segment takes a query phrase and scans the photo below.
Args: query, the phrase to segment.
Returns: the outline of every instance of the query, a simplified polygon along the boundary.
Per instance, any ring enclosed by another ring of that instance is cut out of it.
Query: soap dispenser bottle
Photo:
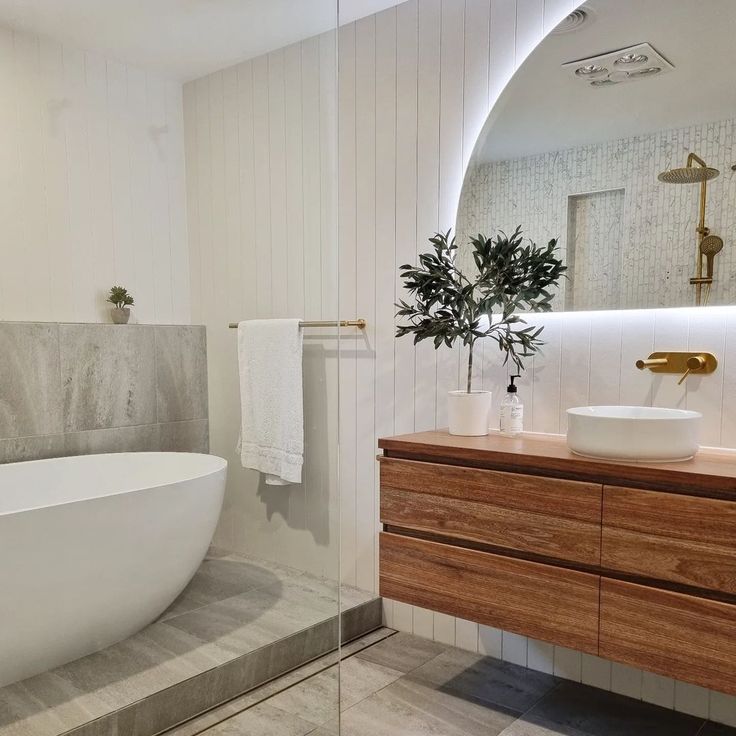
[[[502,402],[500,412],[500,431],[503,436],[510,437],[516,437],[520,435],[523,430],[523,404],[517,395],[518,388],[513,381],[521,376],[517,374],[510,377],[510,384],[507,389],[507,393]]]

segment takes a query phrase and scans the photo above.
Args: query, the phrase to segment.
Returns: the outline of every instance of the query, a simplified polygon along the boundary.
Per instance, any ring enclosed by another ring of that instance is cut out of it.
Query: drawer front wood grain
[[[600,656],[716,690],[736,695],[736,606],[730,604],[603,578],[601,584]]]
[[[395,459],[383,459],[381,463],[381,521],[386,524],[434,533],[564,560],[596,565],[600,562],[601,485],[455,466]]]
[[[607,486],[603,494],[603,507],[602,566],[608,569],[732,594],[736,594],[736,502]]]
[[[388,533],[381,533],[380,538],[380,594],[385,597],[576,649],[598,654],[599,577],[591,574]]]

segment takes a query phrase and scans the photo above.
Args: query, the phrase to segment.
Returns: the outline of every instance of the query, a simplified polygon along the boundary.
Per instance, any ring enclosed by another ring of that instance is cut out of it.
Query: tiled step
[[[255,706],[295,687],[309,684],[315,676],[326,675],[331,676],[330,685],[314,696],[312,700],[328,710],[332,716],[337,713],[338,684],[334,666],[368,649],[373,645],[395,635],[395,630],[383,627],[341,646],[340,652],[332,652],[250,691],[246,694],[217,707],[166,732],[164,736],[197,736],[210,729],[239,715]]]
[[[236,555],[209,556],[186,591],[159,620],[136,635],[109,648],[33,678],[0,689],[0,736],[152,736],[335,649],[338,635],[337,584],[290,569]],[[381,626],[381,601],[370,594],[346,586],[341,587],[342,635],[344,642]]]
[[[66,732],[70,736],[153,736],[169,729],[175,725],[209,710],[334,650],[337,640],[337,615],[316,624],[200,674],[96,720]],[[374,630],[381,625],[382,612],[380,599],[373,599],[349,608],[342,613],[342,640],[346,641]]]

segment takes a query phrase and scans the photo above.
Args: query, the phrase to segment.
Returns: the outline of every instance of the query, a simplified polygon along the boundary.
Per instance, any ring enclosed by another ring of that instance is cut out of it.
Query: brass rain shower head
[[[685,167],[673,169],[660,173],[658,177],[659,181],[670,184],[697,184],[712,180],[719,176],[719,170],[709,167]]]
[[[658,177],[659,181],[672,184],[699,184],[703,185],[702,187],[701,220],[703,219],[705,206],[705,183],[716,178],[720,174],[719,170],[708,166],[703,159],[696,154],[691,152],[688,157],[685,167],[672,169],[661,173]],[[701,228],[704,226],[701,221]]]

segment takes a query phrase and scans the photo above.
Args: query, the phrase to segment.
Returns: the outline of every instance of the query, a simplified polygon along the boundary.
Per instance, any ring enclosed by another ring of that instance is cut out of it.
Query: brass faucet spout
[[[651,359],[652,358],[644,360],[637,360],[635,366],[640,370],[642,370],[656,366],[665,366],[669,362],[667,358],[663,358]]]

